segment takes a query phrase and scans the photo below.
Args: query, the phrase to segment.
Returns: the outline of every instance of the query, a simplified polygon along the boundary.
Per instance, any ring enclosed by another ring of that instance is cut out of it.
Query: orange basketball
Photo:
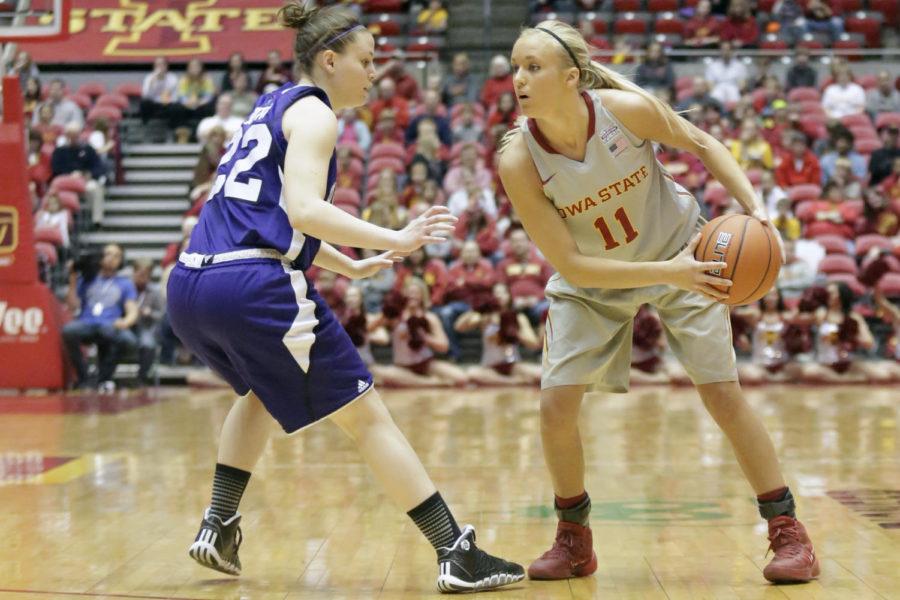
[[[695,258],[700,261],[722,261],[728,265],[722,272],[711,272],[710,274],[732,280],[733,284],[729,290],[721,289],[730,293],[722,302],[729,305],[745,305],[759,300],[771,289],[777,277],[782,264],[780,249],[774,233],[757,219],[741,214],[719,216],[708,223],[701,229],[701,238],[695,252]]]

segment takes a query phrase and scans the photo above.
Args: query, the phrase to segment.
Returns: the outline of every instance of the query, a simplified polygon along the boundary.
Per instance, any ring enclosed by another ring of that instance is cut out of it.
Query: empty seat
[[[830,254],[825,256],[819,264],[818,271],[824,273],[828,274],[839,273],[847,273],[855,276],[858,272],[858,266],[853,258],[844,254]]]

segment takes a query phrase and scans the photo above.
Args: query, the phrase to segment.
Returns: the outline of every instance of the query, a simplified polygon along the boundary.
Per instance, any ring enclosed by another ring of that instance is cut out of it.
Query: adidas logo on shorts
[[[363,380],[358,380],[358,392],[361,393],[364,391],[369,387],[369,383]]]

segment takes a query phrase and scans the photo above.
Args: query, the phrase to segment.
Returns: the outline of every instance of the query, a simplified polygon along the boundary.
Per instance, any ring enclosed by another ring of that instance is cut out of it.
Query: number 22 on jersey
[[[224,186],[224,194],[227,198],[252,202],[258,202],[262,181],[258,178],[248,177],[246,182],[237,181],[238,176],[252,169],[258,161],[268,156],[272,142],[272,137],[267,124],[258,123],[250,126],[243,132],[239,131],[232,139],[226,153],[221,159],[220,164],[228,164],[239,150],[246,150],[254,140],[257,144],[241,158],[234,162],[228,174],[219,174],[210,193],[210,198],[214,197]]]
[[[625,235],[624,240],[627,245],[639,236],[639,232],[635,230],[630,221],[624,207],[619,207],[614,213],[614,217],[621,227]],[[611,250],[621,245],[615,238],[606,221],[603,217],[599,217],[594,221],[594,226],[600,233],[604,239],[605,243],[605,250]]]

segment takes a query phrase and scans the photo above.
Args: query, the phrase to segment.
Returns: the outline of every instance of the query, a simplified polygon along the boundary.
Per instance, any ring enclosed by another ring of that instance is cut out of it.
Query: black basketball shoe
[[[224,522],[217,515],[211,515],[207,509],[195,540],[189,550],[189,555],[201,565],[231,575],[240,575],[241,565],[238,555],[238,550],[242,540],[242,534],[239,524],[242,517],[237,513]]]
[[[481,591],[496,588],[520,581],[526,576],[522,566],[490,555],[476,547],[474,527],[467,525],[452,546],[438,549],[439,576],[436,583],[439,591],[447,593]]]

